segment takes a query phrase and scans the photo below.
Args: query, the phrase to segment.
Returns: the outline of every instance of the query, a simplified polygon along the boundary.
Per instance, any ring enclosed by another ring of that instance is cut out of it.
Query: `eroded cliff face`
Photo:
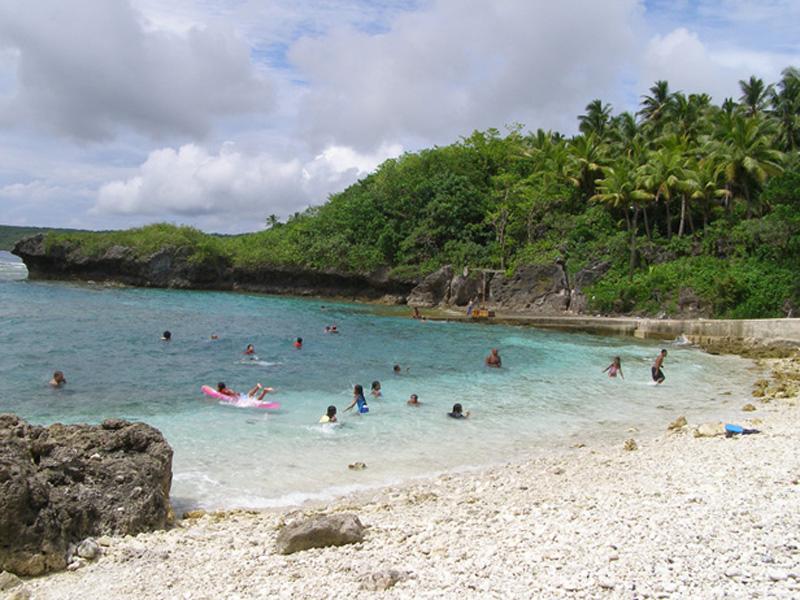
[[[413,289],[408,299],[409,305],[423,307],[443,306],[456,307],[466,306],[472,300],[477,300],[490,309],[538,315],[561,315],[567,313],[581,314],[586,308],[586,299],[581,288],[591,284],[607,271],[608,264],[600,264],[581,271],[576,275],[574,283],[570,281],[563,264],[557,262],[550,265],[538,265],[520,266],[511,277],[501,271],[483,270],[468,270],[460,274],[454,274],[451,267],[446,266],[428,276]]]
[[[133,249],[115,245],[98,256],[88,256],[80,246],[67,243],[47,246],[43,234],[20,241],[12,251],[25,262],[32,279],[75,279],[101,282],[110,281],[136,286],[187,289],[235,290],[275,294],[339,297],[425,307],[464,307],[473,299],[482,300],[486,306],[495,310],[546,315],[583,312],[587,303],[581,289],[603,275],[608,268],[607,264],[596,265],[577,274],[571,283],[562,264],[521,266],[511,277],[501,271],[471,270],[456,273],[451,266],[445,266],[420,281],[394,279],[388,276],[388,269],[381,269],[369,274],[359,274],[334,271],[314,271],[296,267],[265,265],[245,268],[233,266],[223,258],[195,260],[187,248],[164,248],[146,257],[136,255]]]
[[[249,268],[235,267],[223,258],[193,260],[187,248],[164,248],[146,257],[137,256],[133,249],[123,246],[113,246],[99,256],[88,256],[79,245],[63,244],[46,245],[42,234],[19,241],[12,252],[25,262],[31,279],[73,279],[102,282],[110,281],[136,286],[187,289],[238,290],[276,294],[315,295],[402,303],[417,282],[389,278],[386,268],[367,274],[346,273],[335,271],[315,271],[293,267],[265,265]]]

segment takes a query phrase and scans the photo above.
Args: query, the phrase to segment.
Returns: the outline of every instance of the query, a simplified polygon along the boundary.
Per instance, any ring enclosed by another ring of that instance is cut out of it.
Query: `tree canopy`
[[[791,312],[798,301],[800,226],[798,182],[800,178],[800,70],[790,66],[777,83],[767,84],[755,77],[740,81],[741,97],[714,104],[708,94],[673,91],[667,81],[657,81],[642,98],[638,112],[614,114],[611,105],[595,98],[578,117],[579,133],[571,137],[550,131],[525,132],[521,126],[477,131],[447,146],[431,148],[385,161],[375,171],[322,204],[296,214],[282,224],[273,214],[265,218],[265,231],[216,240],[202,251],[220,253],[237,265],[276,264],[360,272],[388,266],[398,275],[423,275],[445,264],[511,270],[522,264],[548,263],[561,258],[570,273],[603,261],[612,266],[590,290],[590,307],[602,312],[675,312],[686,289],[713,304],[716,316],[777,316]]]

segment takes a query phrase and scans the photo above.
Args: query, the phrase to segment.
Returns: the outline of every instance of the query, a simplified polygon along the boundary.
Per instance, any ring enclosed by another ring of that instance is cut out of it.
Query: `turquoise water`
[[[630,427],[661,429],[678,414],[735,419],[741,391],[754,379],[748,362],[732,357],[714,357],[686,347],[671,347],[666,363],[667,383],[656,388],[649,383],[649,366],[659,347],[629,339],[546,332],[526,328],[416,321],[404,317],[378,316],[372,307],[326,301],[211,292],[178,291],[0,280],[0,412],[14,412],[35,423],[98,422],[111,416],[144,421],[160,428],[174,449],[173,500],[177,507],[264,507],[285,505],[460,467],[502,462],[531,452],[625,432]],[[258,382],[274,387],[282,409],[275,413],[221,405],[203,396],[198,388],[221,380],[241,392]],[[342,410],[349,403],[354,382],[369,388],[371,380],[381,380],[385,397],[370,400],[370,415],[344,414],[340,428],[316,424],[330,403]],[[612,380],[600,373],[616,354],[621,356],[626,381]],[[501,371],[484,368],[483,359],[491,347],[499,347],[505,366]],[[473,413],[468,421],[454,421],[444,415],[457,400]],[[46,384],[55,369],[64,370],[68,383],[64,389],[52,389]],[[259,361],[242,361],[245,344],[254,343]],[[365,471],[349,471],[347,465],[358,460],[369,465]],[[418,393],[422,406],[414,408],[405,403],[411,393]],[[324,335],[325,325],[337,323],[340,335]],[[305,338],[302,351],[291,347],[296,336]],[[168,344],[159,339],[166,328],[174,335]],[[404,368],[400,376],[391,373],[396,362]]]

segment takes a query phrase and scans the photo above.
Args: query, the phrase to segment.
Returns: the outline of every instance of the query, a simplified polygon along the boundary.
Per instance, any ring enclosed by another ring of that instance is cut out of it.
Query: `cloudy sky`
[[[159,221],[190,224],[209,231],[236,232],[260,229],[267,215],[285,216],[325,199],[369,172],[384,159],[432,145],[450,143],[474,130],[516,123],[574,133],[578,115],[589,101],[600,96],[618,111],[633,108],[655,79],[668,79],[674,90],[710,92],[716,100],[738,95],[738,80],[754,74],[774,82],[786,65],[800,65],[800,0],[178,0],[0,0],[0,224],[119,229]]]

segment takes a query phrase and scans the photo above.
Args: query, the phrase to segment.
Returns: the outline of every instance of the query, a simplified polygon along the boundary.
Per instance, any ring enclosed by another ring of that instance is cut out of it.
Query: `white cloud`
[[[364,155],[344,147],[330,147],[305,164],[298,160],[281,160],[267,154],[247,155],[237,149],[235,143],[227,142],[215,155],[192,143],[176,149],[166,148],[152,151],[133,177],[108,183],[101,187],[93,210],[94,214],[114,214],[195,217],[216,216],[226,231],[256,228],[267,214],[287,215],[307,205],[321,203],[327,194],[338,191],[372,169],[383,160],[402,151],[398,146],[382,147],[379,154]]]
[[[640,14],[636,0],[600,3],[589,0],[494,2],[465,2],[461,0],[437,0],[426,9],[397,16],[386,33],[376,35],[341,27],[327,34],[300,39],[289,51],[289,59],[310,86],[302,107],[313,139],[371,149],[388,140],[415,137],[429,143],[453,140],[474,130],[520,121],[533,128],[540,126],[574,130],[576,113],[594,96],[617,97],[618,75],[635,51],[635,24]]]
[[[673,89],[711,92],[717,100],[739,93],[737,80],[756,74],[773,83],[784,66],[800,63],[800,48],[795,30],[800,11],[798,0],[563,0],[270,0],[0,0],[0,221],[9,222],[78,223],[86,227],[131,226],[154,220],[173,219],[221,232],[259,227],[266,213],[287,214],[322,201],[372,169],[385,157],[437,144],[448,144],[474,130],[514,123],[574,132],[577,116],[594,97],[612,103],[616,111],[635,108],[640,96],[655,79],[668,78]]]
[[[13,48],[17,54],[16,88],[6,99],[5,124],[22,122],[41,125],[79,139],[108,140],[124,128],[158,138],[176,132],[183,135],[200,136],[208,131],[214,119],[225,116],[268,110],[272,101],[271,89],[264,75],[251,65],[248,46],[227,26],[192,27],[183,33],[154,28],[124,0],[73,0],[67,3],[59,0],[4,0],[0,5],[0,47]]]
[[[727,97],[739,98],[740,92],[738,81],[753,75],[759,76],[769,83],[779,79],[781,70],[800,57],[790,55],[734,49],[713,49],[704,44],[697,33],[681,27],[663,36],[656,36],[647,44],[642,63],[642,78],[644,82],[652,82],[661,79],[667,80],[673,90],[681,90],[686,93],[701,92],[709,93],[717,103]]]

